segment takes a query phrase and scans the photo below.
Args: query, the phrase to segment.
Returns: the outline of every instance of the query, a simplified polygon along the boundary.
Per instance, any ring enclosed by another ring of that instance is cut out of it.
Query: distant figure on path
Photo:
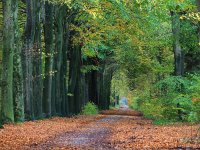
[[[122,97],[120,101],[120,108],[128,108],[128,99],[126,97]]]

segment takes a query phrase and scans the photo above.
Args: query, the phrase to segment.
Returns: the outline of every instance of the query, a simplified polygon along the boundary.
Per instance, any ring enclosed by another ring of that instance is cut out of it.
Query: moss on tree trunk
[[[52,85],[53,67],[53,55],[54,50],[53,46],[54,46],[53,36],[54,32],[53,29],[54,25],[53,12],[53,5],[48,2],[46,2],[45,5],[45,21],[44,25],[45,37],[45,77],[44,82],[43,99],[43,112],[47,115],[45,116],[49,117],[52,115],[51,112],[52,91]]]
[[[3,3],[3,49],[2,68],[2,81],[4,84],[3,88],[2,89],[2,118],[3,122],[14,122],[14,118],[13,99],[13,64],[14,44],[14,31],[12,3],[12,0],[4,0]]]
[[[23,81],[22,64],[21,55],[22,53],[20,45],[20,41],[18,23],[18,0],[13,0],[13,9],[12,7],[14,14],[14,44],[15,42],[14,51],[14,64],[13,81],[13,92],[14,108],[15,122],[23,122],[24,120],[24,107],[23,90]]]

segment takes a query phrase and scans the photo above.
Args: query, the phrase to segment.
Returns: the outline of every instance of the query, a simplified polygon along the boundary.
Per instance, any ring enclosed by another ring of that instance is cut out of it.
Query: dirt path
[[[152,125],[152,121],[143,118],[139,112],[132,111],[128,110],[113,110],[109,112],[101,112],[104,114],[108,114],[104,118],[88,124],[77,129],[77,130],[71,132],[67,132],[59,135],[55,138],[53,138],[48,141],[36,146],[33,145],[28,148],[45,150],[51,149],[79,149],[104,150],[108,150],[139,149],[176,149],[180,150],[185,149],[189,150],[194,149],[198,149],[199,145],[196,143],[188,141],[195,137],[198,126],[180,125],[158,126]]]
[[[48,150],[52,149],[57,150],[63,149],[70,150],[133,150],[169,150],[167,149],[186,150],[199,149],[200,137],[198,133],[199,125],[183,124],[177,124],[161,126],[153,125],[151,120],[145,119],[140,112],[129,110],[119,109],[121,110],[112,110],[100,112],[104,115],[90,116],[79,116],[71,118],[55,118],[32,122],[28,122],[18,125],[6,125],[0,132],[0,150]]]
[[[96,149],[100,150],[113,149],[107,140],[108,139],[110,135],[112,130],[112,126],[113,126],[115,122],[119,121],[123,116],[115,115],[112,115],[108,116],[104,116],[106,117],[95,122],[89,124],[77,129],[76,131],[72,132],[67,132],[62,134],[57,137],[52,139],[47,142],[37,146],[32,146],[29,148],[34,149],[43,149],[41,150],[48,149]]]

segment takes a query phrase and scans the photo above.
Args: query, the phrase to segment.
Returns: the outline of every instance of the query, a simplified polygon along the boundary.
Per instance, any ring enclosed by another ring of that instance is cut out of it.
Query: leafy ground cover
[[[117,149],[115,150],[131,149],[196,149],[200,148],[199,139],[199,124],[179,123],[168,125],[154,125],[152,120],[146,119],[142,116],[140,112],[122,109],[123,110],[112,110],[100,112],[105,115],[87,116],[81,116],[70,118],[54,118],[40,121],[26,122],[22,124],[14,125],[5,125],[3,129],[0,130],[0,149],[4,150],[11,149],[38,149],[36,150],[45,149]]]
[[[47,142],[50,138],[54,138],[64,132],[68,132],[73,131],[80,127],[99,119],[103,117],[101,116],[86,116],[88,117],[82,116],[78,116],[80,117],[66,118],[55,118],[38,121],[34,121],[26,122],[21,124],[13,125],[12,124],[8,125],[4,125],[4,129],[0,129],[0,149],[2,150],[15,149],[23,149],[30,148],[30,146],[36,146],[43,142]]]

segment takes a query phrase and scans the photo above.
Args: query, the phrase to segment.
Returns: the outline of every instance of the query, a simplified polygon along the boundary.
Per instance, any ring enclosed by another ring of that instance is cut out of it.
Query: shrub
[[[160,81],[153,85],[151,92],[151,96],[149,96],[149,100],[144,102],[141,106],[141,110],[144,114],[146,116],[151,116],[152,119],[162,119],[171,121],[186,120],[192,109],[192,103],[190,95],[187,94],[189,87],[189,81],[187,78],[181,77],[169,77]],[[148,104],[149,107],[145,106]]]
[[[85,115],[94,115],[98,114],[98,108],[94,103],[90,102],[88,102],[82,109],[82,114]]]
[[[130,107],[131,109],[136,110],[138,109],[138,101],[139,101],[138,97],[133,97],[131,102]]]
[[[163,118],[162,111],[163,113],[163,109],[162,106],[157,103],[157,104],[154,102],[145,102],[145,103],[141,105],[140,110],[146,118],[153,119],[161,119]]]
[[[156,123],[161,124],[168,122],[184,121],[191,122],[196,122],[200,121],[200,75],[196,74],[190,74],[185,77],[181,77],[173,76],[168,77],[155,83],[149,88],[145,91],[146,90],[138,92],[134,101],[132,101],[131,107],[134,108],[138,108],[143,113],[145,117],[153,119]]]

